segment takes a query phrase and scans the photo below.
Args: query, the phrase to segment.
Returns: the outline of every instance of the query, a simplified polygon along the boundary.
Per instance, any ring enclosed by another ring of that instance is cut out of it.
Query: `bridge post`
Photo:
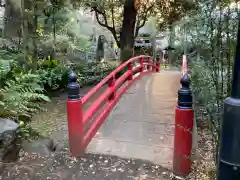
[[[156,72],[156,69],[153,65],[152,67],[152,71],[155,72]],[[153,59],[152,63],[155,65],[156,65],[156,59]]]
[[[108,85],[111,90],[113,90],[113,92],[109,97],[109,101],[114,100],[116,95],[116,91],[115,88],[116,90],[115,85],[115,77],[112,77],[110,80]]]
[[[156,67],[156,72],[159,72],[160,70],[160,56],[161,55],[157,54],[156,59],[156,63],[157,69]]]
[[[133,68],[133,63],[131,61],[128,65],[128,70],[130,73],[129,78],[128,76],[128,80],[133,80],[133,70],[132,72]]]
[[[151,56],[147,57],[147,63],[150,64],[150,57]],[[150,65],[147,65],[147,70],[150,70]]]
[[[144,64],[143,66],[144,61],[144,57],[142,56],[140,56],[140,73],[143,72],[144,68]]]
[[[173,172],[179,175],[186,175],[190,173],[191,165],[191,161],[192,139],[192,132],[193,128],[194,116],[192,106],[192,92],[190,88],[190,79],[188,73],[186,72],[182,77],[180,82],[182,86],[179,90],[178,93],[178,102],[177,106],[175,110],[175,128],[174,145],[173,166]]]
[[[217,176],[217,180],[239,180],[240,178],[240,121],[240,20],[238,26],[238,33],[236,51],[235,60],[233,68],[233,72],[232,87],[231,97],[226,98],[224,101],[223,116],[222,116],[220,136],[220,145],[218,163]]]
[[[83,122],[82,103],[80,97],[80,87],[78,83],[77,82],[77,78],[76,74],[72,71],[69,73],[68,80],[68,91],[67,110],[68,125],[69,141],[69,146],[71,154],[75,157],[79,157],[83,152]]]

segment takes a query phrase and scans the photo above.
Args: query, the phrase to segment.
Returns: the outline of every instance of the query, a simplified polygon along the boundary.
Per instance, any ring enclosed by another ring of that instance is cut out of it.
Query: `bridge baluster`
[[[143,72],[144,68],[144,63],[143,65],[144,61],[144,57],[142,56],[140,56],[140,63],[141,69],[140,67],[140,72]]]
[[[191,160],[192,140],[193,128],[194,116],[192,106],[192,93],[190,87],[190,79],[187,73],[187,71],[182,77],[180,82],[182,86],[179,90],[178,93],[178,102],[177,106],[175,110],[175,126],[174,147],[173,168],[174,172],[177,174],[182,175],[186,175],[190,172],[191,168]]]
[[[69,74],[68,79],[68,93],[67,108],[68,122],[69,142],[69,146],[71,154],[75,157],[79,157],[83,152],[83,117],[82,104],[80,96],[80,87],[78,83],[77,82],[77,76],[72,70]]]
[[[109,96],[109,100],[114,100],[116,95],[115,81],[115,77],[113,76],[110,80],[108,84],[109,88],[114,92]]]
[[[157,69],[156,67],[156,72],[159,72],[160,70],[160,56],[158,54],[156,57],[156,63]]]
[[[128,65],[128,70],[130,73],[129,78],[128,76],[128,80],[133,80],[133,70],[132,72],[133,68],[133,63],[131,61]]]
[[[156,72],[156,70],[155,66],[152,66],[152,69],[150,69],[154,72]],[[153,65],[156,65],[156,60],[154,59],[153,58],[152,63]]]
[[[148,62],[147,69],[148,70],[150,70],[150,64],[149,66],[150,62],[150,56],[148,56],[147,59],[147,64]]]

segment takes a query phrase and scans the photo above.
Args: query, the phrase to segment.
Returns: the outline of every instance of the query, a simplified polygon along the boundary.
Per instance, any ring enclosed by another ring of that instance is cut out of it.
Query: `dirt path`
[[[11,164],[6,165],[4,173],[0,177],[0,179],[7,180],[170,180],[172,176],[171,172],[158,166],[145,161],[119,158],[115,156],[110,156],[87,154],[81,159],[73,159],[67,151],[61,151],[61,153],[56,153],[50,158],[35,156],[26,156],[17,163]]]

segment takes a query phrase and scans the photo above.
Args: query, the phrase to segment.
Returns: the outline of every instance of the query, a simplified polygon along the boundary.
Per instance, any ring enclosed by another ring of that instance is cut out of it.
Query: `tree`
[[[79,0],[72,0],[72,3],[77,3],[84,6],[92,11],[94,11],[96,19],[101,26],[107,28],[112,34],[118,46],[121,50],[121,54],[120,57],[122,61],[129,59],[132,55],[134,44],[134,40],[138,33],[140,28],[144,26],[149,16],[157,15],[160,24],[168,24],[180,19],[184,15],[186,11],[194,8],[193,3],[189,3],[188,1],[174,0],[175,1],[169,0],[131,0],[101,0],[91,1],[87,0],[83,1]]]

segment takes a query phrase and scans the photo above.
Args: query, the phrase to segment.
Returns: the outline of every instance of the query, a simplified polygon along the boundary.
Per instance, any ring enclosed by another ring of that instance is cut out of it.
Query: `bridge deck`
[[[125,93],[111,113],[90,144],[86,152],[114,155],[121,157],[128,158],[144,159],[162,166],[169,169],[172,169],[172,165],[174,130],[174,108],[176,105],[176,98],[179,85],[180,73],[175,71],[163,71],[159,73],[143,76],[141,80],[135,82],[129,90]]]

